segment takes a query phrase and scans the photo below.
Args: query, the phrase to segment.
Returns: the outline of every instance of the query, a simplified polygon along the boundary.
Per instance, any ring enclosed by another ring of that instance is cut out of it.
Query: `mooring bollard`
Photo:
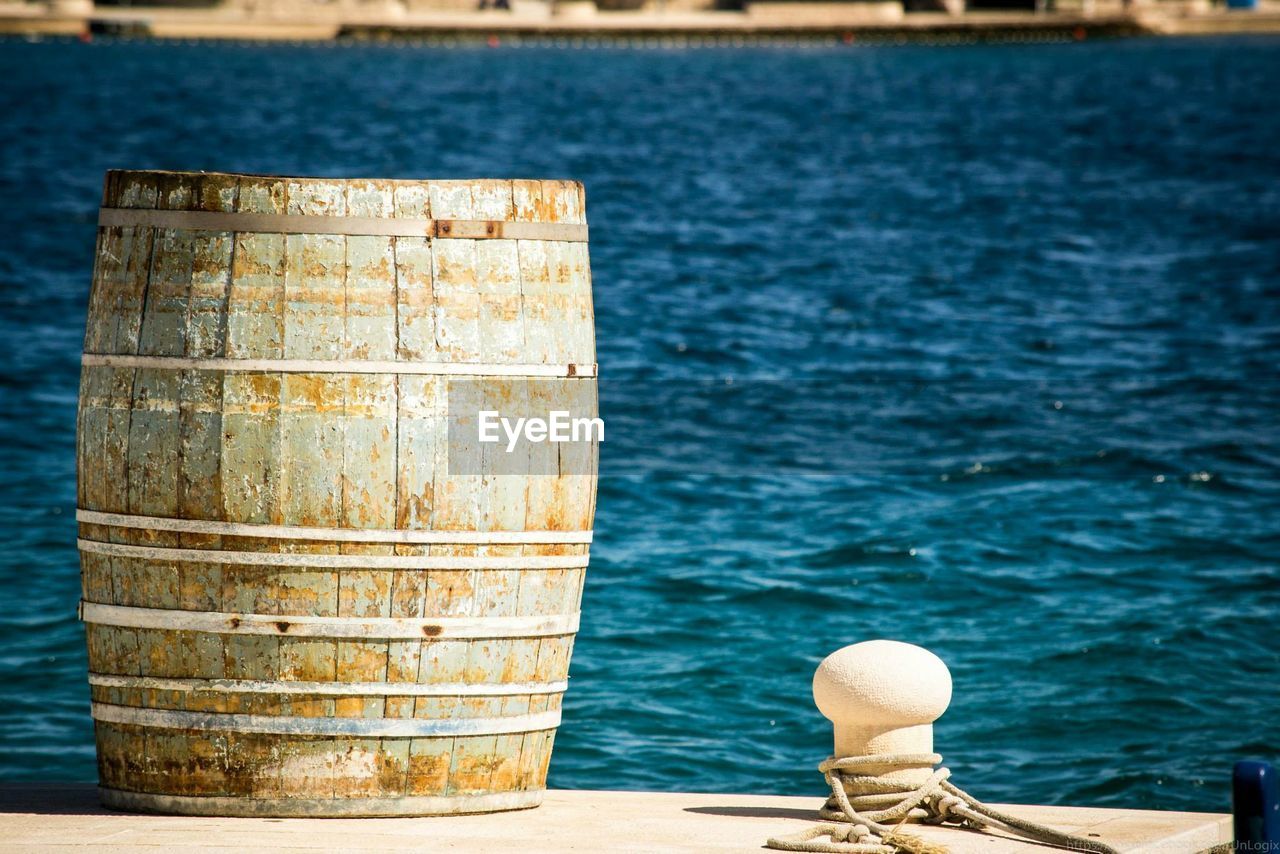
[[[828,656],[817,668],[813,681],[813,696],[819,711],[834,724],[834,758],[933,754],[933,724],[951,703],[952,682],[948,668],[938,656],[918,646],[890,640],[873,640],[845,647]],[[890,762],[877,766],[867,766],[865,773],[915,785],[930,778],[932,767]]]
[[[1280,852],[1280,770],[1267,762],[1247,760],[1235,763],[1232,779],[1232,796],[1235,850],[1239,852]]]
[[[896,641],[874,640],[843,647],[822,661],[813,677],[813,696],[820,712],[834,724],[834,754],[818,766],[832,793],[817,815],[826,821],[794,835],[768,839],[767,847],[787,851],[862,854],[932,854],[944,849],[900,827],[909,820],[972,830],[994,827],[1032,841],[1098,854],[1118,854],[1107,843],[1074,835],[991,808],[950,782],[950,773],[933,747],[933,724],[951,703],[952,683],[949,670],[939,657],[920,647]]]

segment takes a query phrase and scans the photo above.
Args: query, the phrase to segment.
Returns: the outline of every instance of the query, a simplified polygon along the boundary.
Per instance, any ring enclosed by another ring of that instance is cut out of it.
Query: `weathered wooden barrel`
[[[593,314],[582,186],[562,181],[378,181],[119,171],[107,175],[83,356],[78,431],[78,511],[83,597],[102,799],[113,808],[209,815],[344,816],[464,813],[531,807],[541,800],[576,628],[595,505],[595,443],[570,465],[552,448],[553,473],[489,474],[449,471],[449,386],[463,378],[552,410],[595,393]]]

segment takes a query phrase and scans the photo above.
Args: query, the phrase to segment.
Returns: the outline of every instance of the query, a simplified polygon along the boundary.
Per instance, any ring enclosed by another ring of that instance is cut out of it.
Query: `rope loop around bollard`
[[[876,756],[830,757],[818,766],[832,792],[818,815],[825,822],[793,835],[768,839],[766,844],[770,849],[817,854],[947,854],[947,847],[901,830],[911,818],[923,824],[948,825],[975,831],[990,827],[1004,830],[1027,840],[1095,854],[1118,854],[1117,850],[1104,843],[1066,833],[1004,813],[987,806],[949,782],[951,771],[941,766],[942,758],[939,754],[902,754]],[[870,771],[888,766],[899,769],[932,769],[929,778],[913,788]]]

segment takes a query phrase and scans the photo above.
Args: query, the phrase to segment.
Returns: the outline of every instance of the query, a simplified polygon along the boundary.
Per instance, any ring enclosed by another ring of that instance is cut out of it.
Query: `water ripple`
[[[555,786],[817,793],[830,730],[807,697],[812,667],[837,644],[879,635],[927,644],[951,663],[957,690],[936,737],[962,785],[991,800],[1225,810],[1231,761],[1280,755],[1280,644],[1280,379],[1280,110],[1275,39],[1056,45],[1029,50],[453,51],[131,43],[0,45],[0,198],[0,321],[9,361],[0,375],[0,521],[7,535],[0,571],[0,777],[91,779],[94,773],[74,549],[74,409],[96,199],[106,167],[209,168],[280,173],[419,176],[575,176],[588,184],[606,441],[593,562],[551,781]]]

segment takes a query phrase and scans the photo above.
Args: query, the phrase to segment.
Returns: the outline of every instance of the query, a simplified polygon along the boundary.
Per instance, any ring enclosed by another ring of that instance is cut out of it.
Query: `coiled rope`
[[[840,854],[947,854],[948,848],[900,830],[908,818],[932,825],[949,824],[976,831],[986,827],[997,827],[1028,840],[1096,854],[1119,854],[1114,848],[1096,840],[1079,837],[1001,812],[981,803],[948,781],[950,770],[939,766],[943,758],[937,754],[905,754],[876,756],[832,757],[818,765],[833,793],[819,812],[819,817],[828,821],[793,835],[768,839],[766,845],[775,850]],[[868,772],[882,767],[933,769],[930,778],[915,788],[904,788],[904,784]]]

